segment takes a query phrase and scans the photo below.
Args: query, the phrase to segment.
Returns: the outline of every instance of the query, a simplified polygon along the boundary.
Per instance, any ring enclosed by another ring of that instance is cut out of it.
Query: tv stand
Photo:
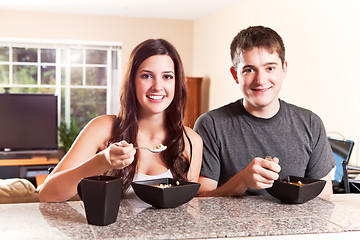
[[[36,186],[36,175],[47,175],[49,167],[55,167],[59,160],[58,158],[48,158],[45,156],[38,156],[27,159],[0,159],[0,179],[13,178],[23,178],[27,179],[31,182]]]
[[[22,155],[12,154],[6,155],[0,154],[0,160],[7,159],[5,160],[14,159],[32,159],[32,156],[30,155]]]

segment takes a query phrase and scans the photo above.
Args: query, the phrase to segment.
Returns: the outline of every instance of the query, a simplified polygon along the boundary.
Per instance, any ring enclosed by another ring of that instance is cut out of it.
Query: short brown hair
[[[240,57],[241,53],[247,50],[251,49],[255,47],[260,48],[262,47],[265,48],[272,53],[273,51],[277,52],[283,65],[285,61],[285,47],[282,39],[277,32],[270,28],[262,26],[252,26],[241,31],[233,38],[230,49],[231,51],[231,56],[234,68],[236,69],[240,61]]]

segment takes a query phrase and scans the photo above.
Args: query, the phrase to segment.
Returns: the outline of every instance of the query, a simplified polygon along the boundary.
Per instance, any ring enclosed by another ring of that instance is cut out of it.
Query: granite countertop
[[[107,226],[96,226],[87,224],[83,203],[79,201],[73,201],[62,203],[44,203],[4,204],[0,205],[0,239],[188,239],[234,238],[247,237],[281,235],[285,236],[301,234],[324,233],[345,233],[360,234],[360,194],[342,194],[333,196],[330,202],[317,198],[303,204],[293,205],[285,204],[270,196],[263,196],[235,198],[194,198],[188,203],[173,209],[160,209],[148,208],[139,200],[122,200],[117,220],[116,222]]]

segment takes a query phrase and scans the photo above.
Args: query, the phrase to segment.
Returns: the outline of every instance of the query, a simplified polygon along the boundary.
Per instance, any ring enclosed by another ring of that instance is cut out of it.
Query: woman
[[[199,135],[189,128],[183,126],[183,118],[186,99],[186,90],[182,63],[179,55],[175,48],[168,42],[162,39],[149,39],[139,44],[131,53],[122,88],[120,100],[121,104],[121,109],[117,116],[111,115],[104,115],[91,120],[78,136],[70,150],[59,163],[40,188],[39,196],[41,201],[58,202],[67,200],[77,193],[77,184],[82,178],[105,173],[109,175],[119,175],[123,180],[124,186],[122,190],[125,196],[131,193],[131,181],[165,177],[171,177],[196,182],[198,181],[202,158],[202,141]],[[161,153],[152,153],[145,149],[137,150],[133,146],[154,147],[160,144],[167,146],[166,150]]]

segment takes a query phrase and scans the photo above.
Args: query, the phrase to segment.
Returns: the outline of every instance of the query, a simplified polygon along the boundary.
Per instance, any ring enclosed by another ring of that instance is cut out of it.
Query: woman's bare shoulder
[[[89,121],[87,125],[85,126],[77,137],[69,151],[66,156],[62,159],[61,169],[67,169],[72,168],[79,165],[87,160],[93,156],[98,152],[106,148],[108,140],[111,138],[112,128],[116,118],[115,116],[107,115],[103,115],[93,119]]]
[[[84,134],[93,136],[97,136],[97,138],[102,140],[110,138],[112,131],[114,123],[115,123],[116,117],[115,115],[102,115],[97,117],[96,117],[90,121],[89,122],[84,128],[83,130]]]
[[[116,116],[114,115],[102,115],[94,118],[90,121],[89,122],[86,127],[97,128],[103,128],[101,129],[108,128],[112,128],[113,125],[116,119]]]
[[[194,138],[194,140],[201,141],[202,141],[202,139],[199,134],[192,129],[192,128],[185,126],[184,127],[186,132],[190,138],[190,139]]]
[[[198,133],[197,133],[192,129],[188,127],[185,127],[185,130],[190,140],[192,145],[192,149],[191,150],[189,145],[190,145],[188,141],[186,141],[185,148],[190,162],[190,166],[187,177],[190,181],[197,182],[199,178],[201,165],[202,163],[203,143],[202,139]],[[192,156],[190,158],[189,155],[191,152]]]
[[[99,116],[94,118],[89,122],[95,122],[99,123],[103,122],[112,123],[116,120],[116,116],[114,115],[101,115]]]
[[[189,127],[186,126],[184,127],[186,132],[192,143],[193,144],[198,145],[202,145],[202,139],[200,135],[192,129]]]

